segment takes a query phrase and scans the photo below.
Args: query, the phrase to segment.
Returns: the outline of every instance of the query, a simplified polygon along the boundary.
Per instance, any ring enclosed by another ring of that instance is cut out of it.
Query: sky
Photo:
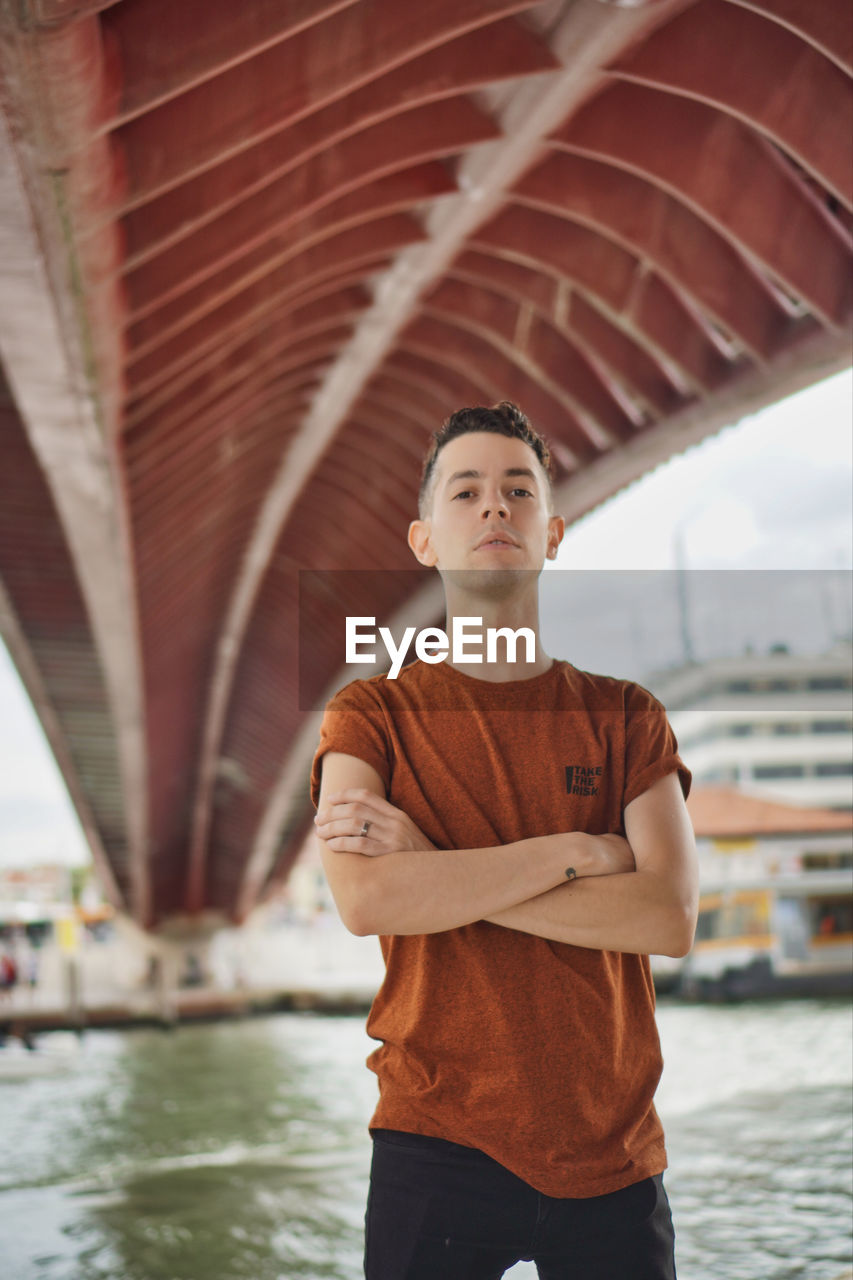
[[[847,371],[744,419],[658,467],[577,523],[567,533],[554,566],[557,570],[638,571],[675,569],[677,533],[690,570],[790,570],[806,576],[814,571],[849,570],[853,564],[853,373]],[[0,866],[61,862],[75,865],[89,861],[87,849],[60,777],[10,659],[0,643]]]
[[[688,567],[706,569],[815,569],[848,568],[853,564],[853,482],[853,375],[849,370],[744,419],[664,463],[574,525],[566,534],[556,564],[561,569],[593,564],[596,569],[667,569],[675,567],[675,531],[680,529]]]

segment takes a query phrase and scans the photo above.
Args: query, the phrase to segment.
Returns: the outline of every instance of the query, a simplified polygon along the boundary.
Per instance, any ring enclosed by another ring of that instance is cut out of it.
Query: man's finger
[[[346,803],[364,806],[385,814],[402,812],[383,797],[366,789],[350,789],[332,794],[328,797],[328,803],[333,805]]]
[[[367,838],[357,836],[343,835],[334,835],[324,839],[327,846],[334,851],[343,852],[367,853]]]
[[[380,839],[380,832],[379,823],[369,819],[363,819],[354,816],[344,817],[335,816],[317,823],[317,831],[323,839],[332,836],[348,836],[371,839]],[[365,820],[369,824],[366,833],[363,829]]]
[[[400,817],[404,813],[376,795],[372,798],[373,802],[363,798],[354,799],[340,798],[331,796],[315,817],[315,822],[337,818],[346,818],[360,822],[366,819],[370,821]],[[340,797],[353,796],[349,793],[340,793]]]
[[[348,836],[334,836],[323,841],[331,851],[361,855],[367,857],[374,857],[394,851],[390,848],[386,848],[384,843],[373,841],[367,838]]]

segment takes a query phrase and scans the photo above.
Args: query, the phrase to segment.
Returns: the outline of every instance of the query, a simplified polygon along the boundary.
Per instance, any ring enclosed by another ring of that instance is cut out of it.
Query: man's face
[[[408,540],[419,562],[443,571],[479,571],[472,579],[485,571],[496,583],[516,576],[518,571],[541,571],[545,558],[555,557],[565,527],[562,518],[550,514],[549,482],[532,448],[523,441],[493,433],[468,433],[446,444],[438,455],[432,484],[430,509],[426,517],[411,523]]]

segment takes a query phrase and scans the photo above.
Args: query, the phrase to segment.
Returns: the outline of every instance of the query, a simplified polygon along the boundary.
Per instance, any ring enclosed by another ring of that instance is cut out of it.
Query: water
[[[90,1033],[53,1074],[21,1081],[0,1080],[3,1165],[0,1174],[0,1270],[7,1280],[355,1280],[361,1275],[361,1222],[370,1151],[365,1128],[376,1088],[362,1062],[369,1047],[360,1019],[287,1016],[158,1032]],[[838,1280],[851,1265],[851,1047],[849,1011],[843,1005],[792,1003],[752,1007],[661,1007],[659,1018],[667,1065],[658,1100],[667,1130],[671,1167],[666,1179],[678,1229],[679,1280]],[[536,1275],[531,1265],[519,1264],[507,1276],[520,1280]]]

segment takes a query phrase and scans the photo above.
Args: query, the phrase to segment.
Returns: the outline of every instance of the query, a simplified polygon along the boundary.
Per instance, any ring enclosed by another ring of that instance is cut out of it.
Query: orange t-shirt
[[[652,1102],[662,1065],[654,1012],[654,994],[648,958],[554,942],[483,921],[433,934],[381,937],[387,972],[368,1019],[367,1032],[381,1044],[367,1060],[379,1079],[380,1100],[371,1125],[443,1138],[482,1150],[538,1190],[552,1197],[585,1197],[608,1193],[662,1171],[666,1163],[662,1129]],[[623,809],[659,778],[677,769],[685,796],[691,783],[661,703],[636,683],[580,671],[563,661],[533,679],[490,684],[442,664],[429,666],[416,660],[391,681],[383,676],[352,682],[328,702],[312,774],[312,796],[318,798],[322,754],[344,752],[372,764],[385,783],[388,800],[406,813],[440,850],[489,847],[561,831],[624,834]]]

